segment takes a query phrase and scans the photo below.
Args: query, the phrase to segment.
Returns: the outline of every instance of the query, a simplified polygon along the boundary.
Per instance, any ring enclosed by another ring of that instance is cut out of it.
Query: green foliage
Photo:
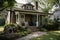
[[[43,25],[41,29],[44,30],[50,31],[51,30],[59,30],[59,23],[56,22],[58,21],[52,21],[50,20],[49,22]]]
[[[14,28],[13,33],[14,34],[7,34],[6,37],[4,33],[0,35],[0,39],[5,40],[3,39],[8,40],[14,40],[15,38],[19,38],[24,36],[32,32],[31,31],[29,28],[23,28],[18,25],[14,24],[9,24],[4,27],[9,27],[10,26]],[[5,36],[2,36],[3,35]]]
[[[1,18],[0,19],[0,26],[6,25],[5,24],[5,19]]]
[[[0,0],[0,8],[9,7],[13,7],[14,6],[14,2],[15,3],[17,2],[14,0]]]
[[[38,4],[39,6],[38,7],[44,12],[48,12],[53,6],[54,5],[59,2],[56,0],[25,0],[28,2],[33,2],[31,1],[36,2],[36,1],[40,3]]]
[[[56,0],[50,0],[50,1],[49,0],[39,0],[40,3],[40,7],[42,9],[43,12],[48,12],[53,7],[53,5],[57,3]],[[41,7],[42,6],[42,7]],[[43,6],[44,6],[44,7]],[[43,8],[42,8],[43,7]]]
[[[18,25],[17,26],[17,32],[29,33],[31,33],[31,30],[28,28],[23,28]]]
[[[14,24],[8,24],[4,26],[6,27],[4,28],[8,27],[11,27],[15,29],[17,26]]]
[[[24,32],[25,31],[30,32],[30,29],[26,28],[22,28],[22,27],[16,24],[7,24],[9,25],[5,25],[5,27],[10,27],[10,25],[13,29],[14,27],[14,32]]]

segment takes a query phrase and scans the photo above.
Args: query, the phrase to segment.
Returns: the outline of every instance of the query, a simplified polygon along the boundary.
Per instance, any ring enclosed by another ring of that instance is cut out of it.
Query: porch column
[[[12,25],[13,16],[13,12],[14,11],[10,10],[10,22]]]
[[[12,23],[12,10],[7,10],[9,11],[7,17],[7,23],[10,24]]]
[[[8,11],[7,18],[7,19],[6,23],[9,24],[10,24],[10,11]]]
[[[17,16],[18,20],[18,24],[20,25],[20,13],[18,13],[18,18]]]
[[[38,28],[38,13],[37,16],[37,21],[36,25]]]
[[[18,20],[17,18],[18,21],[17,23],[20,27],[21,25],[21,16],[20,12],[18,12],[18,18],[17,16]]]

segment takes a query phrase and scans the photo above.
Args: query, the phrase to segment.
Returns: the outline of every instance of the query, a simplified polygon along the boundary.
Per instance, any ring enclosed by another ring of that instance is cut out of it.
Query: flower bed
[[[3,33],[0,34],[0,40],[16,40],[14,39],[19,38],[27,35],[32,32],[31,31],[29,28],[23,28],[17,25],[17,26],[10,24],[9,25],[6,25],[5,28],[7,27],[10,28],[8,26],[12,27],[10,26],[12,26],[13,30],[12,29],[13,33],[12,31],[10,34],[8,30],[7,33],[4,33],[5,30],[7,29],[5,29],[3,32]]]

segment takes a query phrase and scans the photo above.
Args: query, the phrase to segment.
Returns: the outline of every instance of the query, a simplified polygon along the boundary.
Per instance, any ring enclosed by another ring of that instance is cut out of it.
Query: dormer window
[[[26,3],[28,4],[24,4],[22,7],[23,9],[28,10],[33,10],[34,8],[34,6],[30,3]]]

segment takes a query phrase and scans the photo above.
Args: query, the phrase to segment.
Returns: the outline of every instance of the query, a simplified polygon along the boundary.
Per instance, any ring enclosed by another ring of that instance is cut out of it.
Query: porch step
[[[35,32],[38,31],[37,27],[35,26],[30,26],[28,27],[32,30],[31,31]]]

